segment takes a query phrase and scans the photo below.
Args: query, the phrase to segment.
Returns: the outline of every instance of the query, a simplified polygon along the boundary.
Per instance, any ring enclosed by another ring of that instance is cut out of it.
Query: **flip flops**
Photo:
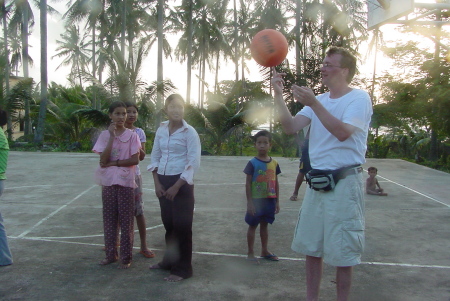
[[[155,253],[153,251],[149,250],[141,250],[139,253],[143,255],[144,257],[149,258],[153,258],[155,257]]]
[[[269,255],[261,256],[261,258],[271,261],[279,261],[279,258],[274,254],[267,254]]]
[[[297,195],[292,195],[290,198],[291,201],[297,201]]]

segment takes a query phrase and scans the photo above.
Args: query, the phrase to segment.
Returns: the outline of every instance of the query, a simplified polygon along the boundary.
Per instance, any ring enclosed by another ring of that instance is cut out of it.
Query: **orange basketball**
[[[253,38],[250,46],[251,54],[255,61],[259,64],[266,67],[271,67],[279,65],[285,59],[288,52],[288,43],[284,35],[278,31],[271,29],[266,29],[257,33]]]

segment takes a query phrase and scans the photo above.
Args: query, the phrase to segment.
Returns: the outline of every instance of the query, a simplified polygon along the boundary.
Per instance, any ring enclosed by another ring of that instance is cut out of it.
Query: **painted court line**
[[[66,204],[62,206],[56,210],[40,221],[32,227],[18,236],[18,238],[22,238],[23,237],[36,228],[63,209],[65,208],[73,202],[91,190],[93,188],[98,186],[96,185],[94,185],[92,186],[78,195],[73,199]]]
[[[40,239],[45,240],[49,240],[68,239],[74,239],[85,238],[102,237],[104,236],[103,232],[102,234],[89,235],[83,236],[78,236],[60,237],[27,237],[27,239],[35,239],[39,240]],[[147,227],[146,230],[150,230],[158,228],[163,227],[163,224],[162,224],[151,227]],[[9,237],[12,238],[23,238],[19,236],[15,237]],[[134,230],[135,233],[139,232],[139,230]]]
[[[450,266],[438,265],[425,265],[400,263],[370,262],[361,262],[361,265],[387,266],[394,267],[419,268],[444,269],[450,269]],[[9,237],[12,238],[38,241],[53,242],[71,244],[83,245],[92,246],[103,246],[103,244],[88,243],[74,242],[63,241],[50,239],[46,239],[31,237]],[[213,252],[198,252],[194,251],[193,254],[212,256],[221,256],[230,257],[245,258],[248,256],[244,254],[223,253]],[[279,257],[280,260],[295,261],[305,261],[304,258]],[[152,250],[161,251],[160,249],[152,248]],[[134,247],[134,249],[139,249],[139,247]]]
[[[402,187],[403,188],[407,189],[411,191],[427,198],[438,203],[447,207],[448,208],[450,208],[450,205],[440,201],[432,197],[418,191],[408,187],[404,185],[388,179],[380,176],[377,176],[384,179],[385,181],[390,182]]]
[[[55,185],[34,185],[32,186],[26,186],[10,187],[6,187],[5,190],[20,189],[28,188],[45,187],[51,187]]]

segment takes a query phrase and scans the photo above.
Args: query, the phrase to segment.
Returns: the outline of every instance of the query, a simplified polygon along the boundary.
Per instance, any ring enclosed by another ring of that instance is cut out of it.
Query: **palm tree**
[[[221,2],[211,8],[211,15],[216,16],[215,21],[212,25],[214,30],[212,34],[210,43],[211,55],[216,55],[215,72],[215,77],[214,92],[217,92],[218,88],[219,81],[218,77],[219,71],[219,66],[221,55],[222,53],[225,60],[232,55],[232,49],[230,44],[228,44],[227,38],[224,32],[228,24],[227,19],[230,13],[228,9],[229,0]]]
[[[99,111],[94,119],[95,114],[91,112],[91,114],[85,113],[92,111],[91,105],[92,101],[85,92],[82,87],[78,86],[68,88],[52,83],[49,89],[48,112],[46,119],[47,124],[46,129],[46,137],[50,140],[61,144],[71,144],[75,142],[89,141],[91,135],[94,131],[95,127],[105,127],[109,120],[107,109],[108,103],[105,102],[105,112]],[[90,115],[90,119],[85,117]]]
[[[157,110],[162,109],[163,105],[164,94],[163,77],[163,55],[164,35],[163,28],[164,30],[165,15],[165,11],[164,7],[165,1],[163,0],[158,0],[157,9],[157,37],[158,41],[157,48],[157,83],[158,81],[157,88],[157,100],[156,104]],[[157,117],[155,126],[159,126],[160,121]]]
[[[92,74],[93,78],[96,78],[96,72],[97,68],[96,63],[96,25],[100,19],[99,17],[102,11],[103,6],[101,0],[78,0],[72,1],[72,0],[68,2],[69,8],[63,17],[67,20],[68,24],[72,24],[78,21],[86,19],[86,29],[91,30],[91,44],[92,48],[91,53]]]
[[[9,44],[10,54],[10,60],[11,72],[17,76],[18,76],[19,72],[19,68],[22,64],[22,47],[20,35],[17,35],[17,34],[10,31],[8,34],[9,40],[8,39]],[[28,62],[32,67],[34,63],[34,62],[31,56],[28,56]]]
[[[58,69],[62,66],[72,66],[69,77],[75,79],[77,76],[81,87],[83,84],[82,79],[82,75],[85,71],[86,66],[89,60],[88,52],[88,44],[85,40],[87,39],[85,34],[82,38],[80,35],[80,30],[77,26],[72,24],[66,27],[66,32],[61,34],[61,40],[56,40],[56,44],[60,45],[56,49],[57,53],[51,58],[59,57],[57,58],[64,57],[64,59],[60,65],[55,69]]]
[[[182,36],[180,38],[177,46],[175,52],[177,59],[182,62],[186,59],[187,69],[187,82],[186,103],[190,104],[191,100],[192,63],[193,35],[193,18],[195,3],[194,5],[194,0],[183,0],[181,6],[177,7],[175,12],[172,12],[168,17],[170,21],[171,25],[171,29],[175,30],[175,32],[182,32]]]
[[[29,75],[29,71],[28,50],[29,46],[28,41],[29,31],[34,25],[34,16],[28,0],[13,0],[13,7],[12,16],[10,22],[10,27],[11,31],[16,33],[20,32],[20,36],[22,40],[22,56],[23,76],[28,79]],[[25,120],[24,131],[25,137],[29,135],[31,130],[30,113],[30,105],[27,101],[25,104]]]
[[[0,10],[2,20],[3,30],[3,35],[4,41],[3,39],[4,46],[3,50],[4,60],[5,58],[4,70],[5,90],[6,90],[3,96],[9,95],[10,89],[9,83],[10,69],[9,57],[8,38],[8,28],[7,19],[9,10],[9,6],[8,9],[5,4],[5,0],[0,0]],[[12,129],[11,114],[8,114],[7,121],[7,130],[8,138],[12,140]]]
[[[47,51],[47,0],[40,0],[40,25],[41,47],[41,84],[40,107],[38,121],[35,138],[34,142],[38,144],[42,144],[44,136],[45,119],[46,115],[47,107],[47,92],[48,78]]]
[[[202,1],[184,1],[182,6],[177,7],[176,13],[171,16],[172,29],[176,32],[181,32],[181,36],[175,50],[175,54],[178,60],[182,61],[187,60],[188,86],[188,96],[190,100],[191,78],[192,65],[198,65],[199,75],[200,105],[203,105],[204,99],[204,91],[206,84],[205,80],[206,72],[206,65],[213,69],[215,64],[212,63],[212,58],[219,55],[223,46],[226,45],[225,40],[224,32],[226,32],[226,24],[225,19],[227,12],[227,8],[228,1],[210,3],[206,3]],[[196,26],[191,27],[191,19],[197,20]]]
[[[208,104],[207,109],[200,109],[201,112],[204,119],[204,128],[200,130],[200,133],[207,137],[207,144],[206,148],[211,150],[216,154],[220,154],[223,146],[229,137],[245,123],[244,120],[245,112],[241,111],[236,112],[234,106],[234,99],[225,97],[221,93],[215,94],[207,91],[207,102]]]
[[[79,80],[79,85],[82,86],[82,75],[85,71],[86,66],[89,59],[88,52],[88,43],[85,42],[86,36],[81,37],[79,27],[73,24],[66,27],[67,31],[61,35],[61,40],[56,40],[56,43],[60,46],[56,49],[57,53],[52,58],[59,57],[57,58],[64,57],[63,61],[57,68],[58,70],[61,66],[65,66],[72,65],[71,71],[69,77],[75,79],[77,76]]]

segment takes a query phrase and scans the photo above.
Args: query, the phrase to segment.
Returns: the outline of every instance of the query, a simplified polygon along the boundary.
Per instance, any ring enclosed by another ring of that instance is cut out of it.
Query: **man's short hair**
[[[350,53],[347,49],[341,47],[337,47],[333,46],[327,50],[326,55],[329,56],[335,54],[339,54],[341,55],[341,59],[340,63],[341,67],[346,68],[348,68],[349,72],[347,77],[346,79],[347,83],[351,82],[356,72],[356,57]]]
[[[374,171],[377,172],[377,168],[375,167],[369,167],[368,170],[368,172]]]
[[[253,140],[254,138],[254,142],[256,142],[257,138],[263,136],[263,137],[267,137],[270,143],[272,140],[272,136],[270,132],[266,130],[262,130],[258,132],[254,135]]]

